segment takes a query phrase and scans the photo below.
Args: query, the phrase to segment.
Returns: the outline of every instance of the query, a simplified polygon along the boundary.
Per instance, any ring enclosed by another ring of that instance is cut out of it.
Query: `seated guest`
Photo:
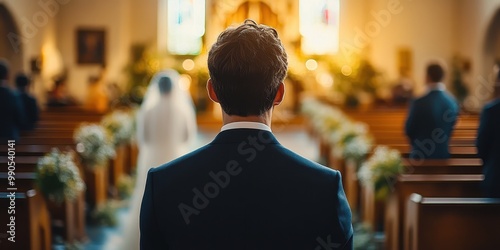
[[[412,147],[410,157],[416,159],[445,159],[450,157],[448,146],[451,135],[458,116],[459,108],[454,98],[446,92],[446,88],[442,80],[444,76],[444,69],[438,64],[428,64],[426,71],[426,80],[428,91],[426,95],[413,101],[410,106],[409,112],[405,127],[405,132],[409,139]]]
[[[48,101],[47,105],[50,107],[61,107],[75,105],[76,103],[72,97],[67,93],[66,81],[66,77],[62,77],[55,80],[53,89],[48,93]]]
[[[282,102],[285,92],[284,80],[288,65],[287,55],[275,29],[247,19],[241,26],[229,28],[220,34],[208,55],[208,65],[210,77],[207,83],[208,96],[222,107],[224,127],[211,143],[195,151],[163,165],[149,170],[140,215],[140,245],[142,250],[163,249],[353,249],[353,231],[351,223],[351,212],[344,193],[339,172],[303,158],[282,146],[276,139],[271,130],[271,119],[274,107]]]
[[[406,71],[402,71],[401,74],[400,78],[398,81],[397,85],[395,85],[392,89],[392,98],[393,104],[400,105],[407,104],[411,99],[413,92],[413,84]]]
[[[29,77],[21,73],[16,76],[15,81],[17,89],[19,92],[19,96],[24,107],[25,113],[26,122],[22,128],[24,130],[31,130],[35,128],[35,125],[39,118],[39,110],[36,99],[31,95],[27,92],[31,83]]]
[[[9,88],[8,80],[9,72],[9,68],[7,62],[0,60],[0,138],[3,140],[17,140],[19,137],[19,130],[24,126],[25,122],[24,113],[24,109],[21,102],[19,97]],[[6,144],[6,141],[1,142]]]
[[[493,197],[500,198],[500,134],[499,130],[500,126],[500,81],[497,81],[495,88],[495,100],[487,104],[483,109],[481,115],[476,144],[479,156],[483,161],[483,169],[484,177],[483,186],[485,193],[488,197]]]
[[[104,82],[101,77],[89,77],[89,87],[87,97],[85,103],[85,107],[87,110],[94,111],[101,113],[103,113],[107,111],[109,107],[109,100],[108,95],[104,86]]]

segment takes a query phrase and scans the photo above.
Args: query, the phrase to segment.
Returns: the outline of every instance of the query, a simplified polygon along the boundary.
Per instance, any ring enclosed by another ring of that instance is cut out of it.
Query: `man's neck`
[[[235,122],[255,122],[262,123],[270,127],[271,127],[271,124],[272,110],[269,110],[269,111],[259,116],[241,116],[229,115],[224,112],[223,113],[223,125],[224,125]]]

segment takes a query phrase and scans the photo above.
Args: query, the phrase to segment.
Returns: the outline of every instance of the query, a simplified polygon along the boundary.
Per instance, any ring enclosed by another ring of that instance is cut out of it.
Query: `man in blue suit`
[[[24,108],[25,118],[25,123],[22,129],[25,130],[33,130],[39,118],[39,110],[38,105],[36,100],[29,92],[29,87],[31,83],[31,79],[25,74],[20,73],[15,77],[15,82],[17,89],[19,93],[19,97],[21,101]]]
[[[22,126],[24,126],[25,121],[24,118],[24,110],[21,102],[19,97],[9,88],[8,80],[9,74],[9,68],[7,62],[0,60],[0,139],[5,140],[15,140],[19,138],[19,131]],[[5,141],[1,143],[7,143]]]
[[[224,127],[211,143],[189,154],[149,171],[140,215],[141,249],[353,249],[353,231],[351,221],[351,212],[343,190],[340,173],[304,158],[283,147],[276,139],[271,131],[271,119],[274,106],[280,104],[284,96],[284,80],[287,70],[287,55],[275,29],[247,20],[241,26],[229,28],[221,33],[209,52],[208,61],[210,76],[207,86],[209,97],[222,106]]]
[[[428,90],[426,95],[413,101],[410,106],[409,112],[405,127],[405,132],[409,139],[412,147],[410,157],[414,159],[445,159],[450,157],[448,146],[451,135],[458,116],[459,108],[454,98],[446,92],[445,84],[441,82],[444,76],[444,69],[438,64],[428,64],[426,71],[426,79]]]
[[[483,109],[481,115],[476,144],[479,156],[483,161],[483,171],[484,177],[483,186],[485,193],[488,197],[493,197],[500,198],[500,130],[499,132],[500,124],[500,81],[496,83],[495,90],[495,95],[496,99],[486,105]]]

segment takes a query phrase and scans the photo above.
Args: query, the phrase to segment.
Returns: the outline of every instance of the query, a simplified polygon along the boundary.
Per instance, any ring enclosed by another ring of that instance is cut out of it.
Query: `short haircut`
[[[427,70],[426,71],[427,75],[432,82],[441,82],[444,76],[444,71],[442,66],[436,63],[432,63],[427,66]]]
[[[285,78],[288,65],[287,55],[284,47],[275,29],[265,25],[259,25],[252,20],[245,20],[242,25],[228,28],[219,35],[215,44],[211,47],[208,57],[208,68],[215,93],[224,112],[230,115],[245,116],[260,115],[272,108],[275,97],[280,84]]]
[[[1,59],[0,60],[0,80],[6,80],[8,76],[9,72],[9,67],[8,63],[5,60]]]
[[[171,92],[172,88],[172,80],[169,78],[171,77],[163,76],[159,79],[159,80],[158,84],[159,88],[161,94],[167,94]]]
[[[18,89],[23,89],[29,85],[31,81],[30,82],[30,78],[26,75],[22,73],[20,73],[16,75],[15,79],[15,83]]]

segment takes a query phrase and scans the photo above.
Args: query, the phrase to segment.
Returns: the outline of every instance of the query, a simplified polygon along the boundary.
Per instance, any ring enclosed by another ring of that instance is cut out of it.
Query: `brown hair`
[[[259,25],[252,20],[246,20],[241,26],[231,27],[221,33],[209,52],[208,61],[208,66],[214,91],[224,112],[230,115],[246,116],[253,115],[261,115],[272,107],[274,99],[280,84],[285,78],[288,66],[287,55],[283,45],[275,29],[265,25]]]
[[[427,66],[427,75],[429,79],[433,82],[441,82],[444,76],[444,71],[442,66],[436,63],[432,63]]]

